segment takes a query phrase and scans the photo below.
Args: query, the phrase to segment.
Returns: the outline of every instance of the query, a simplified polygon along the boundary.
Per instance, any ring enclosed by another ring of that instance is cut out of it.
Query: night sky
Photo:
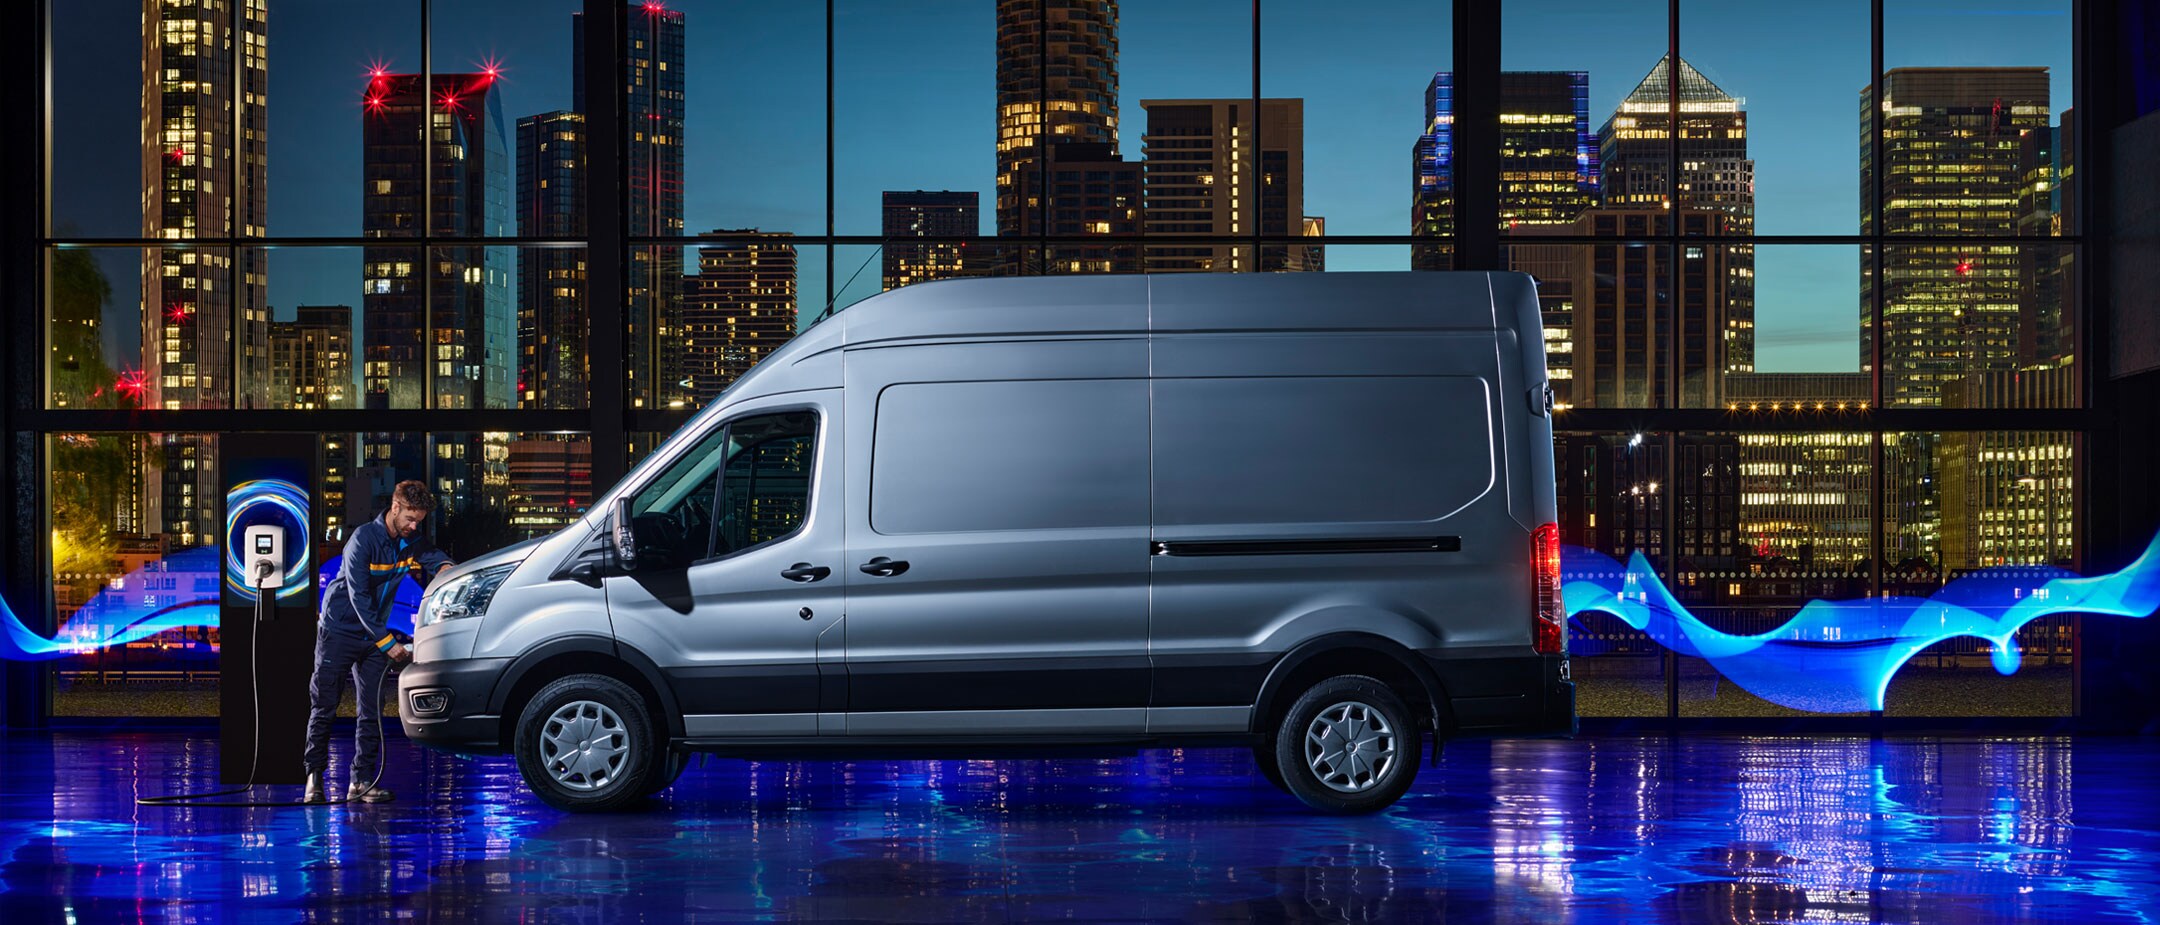
[[[880,191],[971,188],[982,193],[984,233],[994,233],[994,13],[992,0],[839,0],[835,20],[836,232],[878,235]],[[822,235],[825,213],[824,12],[821,4],[668,0],[688,17],[686,230],[744,227]],[[1305,99],[1306,214],[1326,216],[1330,234],[1407,234],[1411,146],[1420,130],[1424,86],[1450,63],[1450,11],[1447,3],[1272,1],[1264,6],[1262,95]],[[1859,94],[1867,82],[1869,43],[1866,0],[1723,2],[1682,2],[1681,56],[1746,105],[1757,184],[1758,234],[1858,233]],[[270,234],[359,235],[361,94],[371,63],[405,73],[422,67],[418,3],[270,0]],[[139,236],[139,0],[73,0],[54,5],[53,218],[60,236]],[[1120,25],[1121,153],[1141,156],[1142,99],[1250,96],[1249,0],[1123,0]],[[2056,115],[2071,104],[2069,0],[1890,0],[1886,12],[1886,66],[2048,66]],[[1510,0],[1503,55],[1506,70],[1589,70],[1593,131],[1657,61],[1667,44],[1664,0]],[[1767,371],[1848,371],[1858,369],[1858,247],[1773,246],[1757,248],[1758,368]],[[439,72],[476,70],[484,59],[502,62],[504,120],[570,106],[570,16],[579,0],[508,3],[443,0],[434,4],[434,68]],[[359,248],[273,251],[269,300],[282,320],[299,304],[359,304]],[[105,335],[114,367],[138,365],[136,254],[100,252],[115,290]],[[841,305],[876,293],[880,280],[873,247],[840,247],[835,260]],[[1329,269],[1407,269],[1408,247],[1328,247]],[[822,246],[801,249],[801,304],[807,316],[823,308],[828,273]]]

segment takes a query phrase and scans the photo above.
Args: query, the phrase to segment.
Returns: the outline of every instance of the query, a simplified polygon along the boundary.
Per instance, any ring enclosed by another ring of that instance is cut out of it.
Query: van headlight
[[[479,570],[459,577],[437,588],[430,588],[419,609],[417,626],[424,627],[446,620],[483,615],[499,587],[516,568],[516,563]]]

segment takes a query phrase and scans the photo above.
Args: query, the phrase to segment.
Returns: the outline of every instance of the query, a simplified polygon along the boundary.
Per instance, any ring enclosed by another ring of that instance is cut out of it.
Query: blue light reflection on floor
[[[1456,743],[1391,812],[1369,818],[1313,816],[1260,780],[1242,750],[1150,751],[1128,759],[970,762],[711,762],[638,813],[604,816],[561,815],[528,798],[507,759],[458,760],[392,742],[394,804],[365,808],[226,810],[134,807],[132,798],[212,780],[216,747],[208,734],[159,732],[7,735],[0,826],[0,920],[214,921],[238,915],[260,920],[675,921],[795,918],[938,922],[1066,917],[1095,920],[1618,921],[2153,922],[2160,914],[2160,811],[2151,789],[2160,743],[2149,739],[1600,738]]]

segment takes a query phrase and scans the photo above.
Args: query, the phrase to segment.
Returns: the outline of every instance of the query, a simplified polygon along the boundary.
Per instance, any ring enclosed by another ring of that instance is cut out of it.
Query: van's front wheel
[[[514,751],[520,771],[530,789],[548,805],[568,811],[613,811],[646,795],[654,772],[653,724],[642,698],[623,682],[600,674],[566,676],[547,685],[525,706],[516,728]]]
[[[1403,700],[1378,679],[1357,675],[1343,675],[1326,679],[1310,687],[1288,710],[1275,733],[1274,756],[1285,789],[1311,807],[1329,812],[1362,813],[1377,811],[1397,801],[1411,786],[1419,767],[1419,734],[1413,715]]]

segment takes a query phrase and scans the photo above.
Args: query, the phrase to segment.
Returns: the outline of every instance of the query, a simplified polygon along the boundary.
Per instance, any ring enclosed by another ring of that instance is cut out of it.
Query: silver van
[[[1359,813],[1388,806],[1411,786],[1427,738],[1571,733],[1575,722],[1561,607],[1549,387],[1535,286],[1524,274],[1466,272],[1113,276],[953,280],[909,287],[866,300],[805,331],[741,378],[563,531],[465,562],[432,584],[417,620],[416,657],[398,683],[404,729],[413,741],[460,751],[510,751],[534,793],[564,810],[610,810],[670,786],[696,752],[744,756],[985,755],[1070,747],[1249,746],[1268,779],[1317,809]]]

